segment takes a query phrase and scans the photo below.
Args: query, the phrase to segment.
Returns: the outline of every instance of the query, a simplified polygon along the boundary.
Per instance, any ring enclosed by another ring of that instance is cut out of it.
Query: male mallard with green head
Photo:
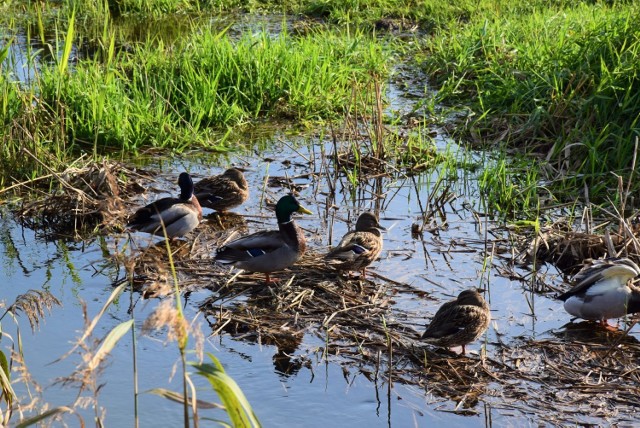
[[[300,205],[296,198],[290,195],[286,195],[281,198],[276,205],[275,211],[279,227],[278,231],[261,231],[238,239],[226,244],[216,251],[215,259],[219,264],[233,265],[248,271],[266,273],[266,283],[271,283],[270,273],[284,269],[293,265],[302,255],[306,248],[306,241],[304,235],[291,217],[294,212],[312,214],[312,212]]]
[[[489,305],[479,293],[485,290],[473,288],[461,292],[457,298],[443,304],[438,310],[422,335],[422,339],[429,343],[442,347],[462,346],[462,354],[466,353],[465,346],[474,341],[488,328],[491,318]]]
[[[196,183],[194,189],[196,195],[202,206],[208,208],[221,212],[226,211],[239,205],[246,201],[249,196],[249,191],[248,184],[241,169],[237,168],[229,168],[223,174],[205,178]]]
[[[585,267],[575,275],[575,284],[571,289],[557,297],[560,300],[564,301],[564,309],[573,316],[587,320],[599,321],[603,326],[607,326],[607,319],[622,317],[627,314],[640,312],[640,288],[633,285],[632,280],[640,274],[640,267],[628,258],[608,258],[594,261],[591,265]]]
[[[363,279],[366,278],[366,267],[376,260],[382,250],[383,244],[381,230],[387,230],[379,224],[378,219],[372,212],[365,212],[359,216],[354,230],[345,234],[337,246],[332,249],[324,258],[329,261],[332,266],[339,270],[346,271],[351,271],[360,270]]]
[[[163,224],[167,237],[172,238],[180,237],[192,231],[199,223],[202,218],[202,210],[198,200],[193,193],[194,187],[192,179],[188,173],[184,172],[179,175],[178,182],[181,192],[178,198],[168,197],[160,199],[137,210],[130,219],[127,226],[128,228],[164,237]]]

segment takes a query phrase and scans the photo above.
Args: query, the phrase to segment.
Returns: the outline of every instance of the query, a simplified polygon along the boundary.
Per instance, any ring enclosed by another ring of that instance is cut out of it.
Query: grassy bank
[[[56,13],[25,6],[32,38],[39,39],[51,62],[39,69],[29,87],[19,86],[5,67],[0,85],[3,96],[1,118],[5,125],[2,167],[22,179],[36,174],[33,164],[21,162],[25,146],[48,165],[65,162],[79,151],[96,153],[113,148],[134,151],[147,146],[181,150],[190,145],[225,150],[229,144],[227,131],[249,121],[279,119],[316,124],[342,117],[356,91],[368,90],[373,75],[384,80],[400,54],[423,67],[437,91],[434,99],[424,99],[424,106],[446,106],[469,113],[459,122],[443,117],[456,138],[490,147],[516,148],[525,153],[534,153],[544,170],[535,176],[551,184],[550,193],[571,196],[571,189],[589,187],[593,199],[607,195],[617,181],[612,172],[628,177],[638,131],[638,20],[640,9],[634,2],[462,0],[454,4],[434,1],[291,1],[287,2],[185,1],[142,1],[90,3],[77,0],[62,3]],[[212,12],[255,11],[284,12],[290,17],[282,26],[302,30],[278,33],[250,30],[226,31],[233,15],[211,17]],[[166,37],[155,31],[175,18],[176,33]],[[374,36],[387,31],[410,43],[390,43]],[[52,36],[38,33],[55,27],[59,43],[43,43]],[[115,24],[114,16],[137,17],[126,26]],[[71,39],[73,49],[64,51],[64,42]],[[73,21],[68,20],[74,6],[78,12]],[[10,178],[3,176],[0,186],[6,185]],[[400,24],[385,26],[385,19]],[[68,32],[72,21],[77,30]],[[139,35],[146,27],[152,32]],[[61,64],[71,57],[68,67]]]
[[[52,56],[58,59],[34,69],[30,86],[18,83],[16,70],[9,67],[3,70],[0,89],[4,95],[0,119],[6,125],[1,133],[4,141],[2,171],[11,171],[12,178],[27,179],[33,174],[33,165],[23,164],[25,144],[41,161],[49,155],[64,164],[70,154],[79,152],[102,153],[107,149],[134,151],[144,147],[158,147],[181,150],[189,146],[225,150],[228,145],[223,136],[229,127],[250,121],[268,119],[287,119],[302,123],[319,122],[339,117],[353,95],[353,91],[367,88],[362,83],[387,73],[386,52],[380,43],[361,33],[345,33],[326,31],[295,37],[285,31],[275,35],[265,31],[244,34],[234,39],[225,32],[199,27],[171,44],[153,40],[124,48],[117,46],[113,32],[105,31],[102,37],[92,42],[95,47],[92,57],[74,60],[75,47],[83,44],[75,34],[72,19]]]
[[[467,24],[458,26],[452,31],[454,24],[440,27],[425,44],[424,66],[439,88],[438,101],[449,105],[469,108],[472,114],[465,124],[456,128],[460,136],[487,144],[503,143],[529,151],[536,151],[549,161],[553,176],[563,189],[590,187],[592,195],[603,197],[616,181],[613,173],[628,175],[632,166],[635,138],[639,135],[640,101],[638,93],[640,86],[638,59],[640,33],[637,26],[640,8],[632,3],[581,2],[576,4],[559,2],[548,7],[518,9],[513,6],[502,13],[483,13],[472,16]]]

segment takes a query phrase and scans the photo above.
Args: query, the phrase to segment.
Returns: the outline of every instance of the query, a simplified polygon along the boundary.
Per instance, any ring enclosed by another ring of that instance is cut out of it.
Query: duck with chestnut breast
[[[240,238],[226,244],[217,250],[215,257],[216,262],[226,265],[232,265],[248,271],[265,273],[267,283],[275,282],[270,278],[270,273],[284,269],[293,265],[302,255],[306,248],[306,241],[303,233],[292,218],[292,214],[296,212],[311,214],[313,213],[304,207],[291,195],[286,195],[281,198],[276,205],[275,212],[278,223],[279,230],[257,232]]]
[[[365,212],[359,216],[356,223],[355,230],[346,233],[337,246],[324,256],[325,260],[329,261],[330,265],[341,271],[353,271],[360,270],[362,278],[366,279],[366,267],[376,260],[381,252],[383,245],[381,230],[387,230],[380,225],[377,216],[370,212]]]
[[[564,307],[567,312],[575,317],[590,320],[599,321],[603,327],[608,327],[607,320],[611,318],[619,318],[629,314],[640,312],[640,288],[633,285],[632,280],[640,274],[640,267],[630,259],[614,257],[596,260],[590,265],[586,266],[574,276],[575,284],[571,289],[557,297],[560,300],[564,301]]]
[[[197,227],[202,217],[202,210],[198,200],[193,193],[194,187],[192,179],[188,173],[184,172],[179,175],[178,182],[181,192],[178,198],[168,197],[160,199],[137,210],[130,219],[127,225],[128,228],[164,237],[166,229],[166,236],[171,239],[183,236]]]
[[[242,170],[238,168],[229,168],[222,174],[215,176],[205,178],[197,182],[194,187],[194,191],[201,205],[219,212],[223,212],[240,205],[248,199],[249,195],[249,187]]]
[[[489,305],[480,293],[486,290],[472,288],[461,292],[457,298],[443,304],[435,314],[422,336],[423,341],[445,348],[461,346],[463,355],[466,351],[465,346],[474,341],[484,333],[489,325],[491,318]]]

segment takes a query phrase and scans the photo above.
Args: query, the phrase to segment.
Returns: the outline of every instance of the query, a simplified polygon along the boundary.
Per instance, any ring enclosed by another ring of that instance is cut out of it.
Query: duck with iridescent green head
[[[276,205],[275,212],[279,229],[270,231],[261,231],[240,238],[226,244],[216,251],[215,261],[224,265],[231,265],[248,271],[266,273],[266,283],[273,282],[269,275],[273,272],[285,269],[291,266],[304,254],[306,247],[306,241],[303,233],[292,218],[292,214],[296,212],[307,214],[313,213],[301,205],[293,195],[286,195],[281,198]]]

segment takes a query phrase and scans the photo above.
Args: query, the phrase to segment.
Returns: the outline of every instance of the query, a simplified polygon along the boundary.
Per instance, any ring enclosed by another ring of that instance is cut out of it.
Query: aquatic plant
[[[538,175],[538,168],[530,166],[531,161],[527,159],[520,160],[507,158],[502,151],[496,159],[488,158],[479,176],[478,181],[479,188],[488,213],[495,213],[507,218],[519,218],[534,219],[538,217],[539,197],[544,186],[540,182]]]
[[[21,330],[18,318],[20,314],[26,316],[33,332],[37,329],[47,312],[51,312],[53,307],[61,305],[60,301],[52,294],[45,290],[30,290],[25,293],[16,297],[15,301],[4,310],[0,316],[0,322],[8,315],[14,322],[16,326],[16,332],[14,336],[8,333],[6,327],[2,328],[3,333],[2,338],[5,342],[10,342],[10,346],[3,348],[10,352],[0,349],[0,406],[4,402],[5,406],[0,413],[2,425],[7,426],[11,420],[14,412],[22,412],[31,409],[33,403],[27,402],[22,402],[14,390],[12,382],[22,382],[28,387],[31,381],[25,361],[24,350],[21,345]],[[70,410],[57,408],[49,411],[53,414]],[[20,374],[16,379],[12,379],[12,370]]]

